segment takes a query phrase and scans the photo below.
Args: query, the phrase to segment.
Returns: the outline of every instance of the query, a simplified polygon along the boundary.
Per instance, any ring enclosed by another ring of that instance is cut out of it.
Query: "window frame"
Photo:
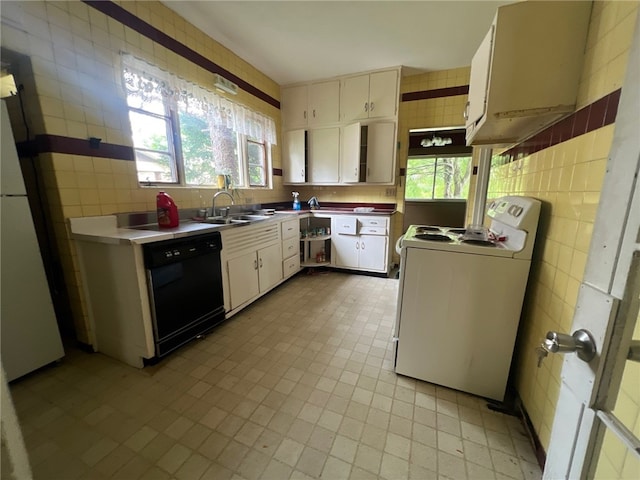
[[[438,160],[457,158],[469,158],[469,169],[473,170],[472,161],[472,155],[469,153],[450,153],[446,154],[441,153],[437,154],[432,154],[410,155],[407,159],[404,202],[462,202],[468,200],[468,190],[467,193],[467,197],[453,198],[440,197],[435,197],[436,183],[436,177],[438,170]],[[434,159],[432,174],[431,175],[433,179],[431,187],[431,194],[430,198],[419,198],[407,197],[407,187],[410,175],[409,162],[413,159]],[[470,182],[471,172],[470,170],[469,177],[468,182]]]
[[[186,161],[184,154],[181,130],[180,113],[177,108],[173,108],[168,100],[162,97],[162,104],[166,115],[164,115],[142,108],[131,106],[127,100],[127,108],[129,122],[132,122],[129,114],[133,112],[153,118],[157,118],[165,121],[167,125],[166,140],[169,151],[153,150],[133,145],[134,155],[136,163],[136,172],[138,173],[137,152],[150,152],[168,156],[170,163],[169,168],[176,181],[154,181],[137,178],[139,186],[152,186],[157,185],[190,188],[219,188],[215,179],[210,183],[187,183],[186,174]],[[271,151],[272,144],[266,140],[262,141],[251,137],[245,134],[234,131],[237,146],[234,164],[238,171],[238,176],[241,184],[233,186],[238,189],[271,189],[273,184],[272,161]],[[261,147],[263,152],[263,161],[261,167],[264,173],[264,185],[251,184],[250,165],[248,154],[248,142],[250,142]],[[130,93],[125,88],[125,95],[128,99]],[[211,163],[215,162],[212,156]]]

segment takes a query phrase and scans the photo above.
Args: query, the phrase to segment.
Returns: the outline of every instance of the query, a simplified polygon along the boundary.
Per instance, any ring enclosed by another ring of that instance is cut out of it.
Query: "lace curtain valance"
[[[186,105],[187,109],[192,108],[204,113],[213,125],[223,125],[236,132],[273,145],[277,144],[275,122],[268,116],[251,110],[243,105],[237,103],[159,68],[129,54],[122,53],[123,86],[130,93],[134,93],[143,97],[153,97],[159,95],[174,108],[178,108],[179,104]]]

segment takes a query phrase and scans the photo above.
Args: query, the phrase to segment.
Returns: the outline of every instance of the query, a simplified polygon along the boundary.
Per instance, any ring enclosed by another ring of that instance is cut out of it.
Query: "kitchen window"
[[[470,154],[463,156],[421,156],[408,158],[406,174],[405,200],[420,200],[467,199],[469,188],[469,181],[472,167]]]
[[[217,186],[217,175],[228,175],[234,187],[247,188],[264,188],[270,186],[270,147],[276,143],[275,124],[270,118],[146,63],[127,54],[123,54],[123,82],[127,98],[138,179],[142,185],[163,184],[173,184],[187,186]]]

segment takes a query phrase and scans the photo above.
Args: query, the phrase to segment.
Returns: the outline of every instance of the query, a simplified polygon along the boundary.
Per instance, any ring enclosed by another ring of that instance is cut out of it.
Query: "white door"
[[[396,109],[398,104],[397,92],[398,72],[394,71],[377,72],[370,75],[369,88],[369,118],[382,117],[394,117],[396,113]]]
[[[312,129],[309,133],[309,160],[310,182],[314,184],[327,183],[338,183],[339,177],[340,135],[340,129],[336,127],[334,128]]]
[[[388,237],[380,235],[361,235],[359,245],[359,267],[366,270],[373,271],[386,271],[387,267],[386,263],[387,257],[387,245]]]
[[[562,384],[554,420],[544,475],[545,479],[578,478],[593,478],[596,474],[604,436],[616,437],[624,446],[617,450],[635,462],[632,475],[640,476],[640,441],[632,431],[640,429],[638,421],[633,425],[626,425],[614,414],[625,362],[630,350],[632,332],[637,319],[640,290],[640,193],[638,178],[640,162],[640,120],[637,112],[640,101],[640,50],[639,13],[625,81],[622,91],[610,159],[603,187],[585,274],[576,309],[571,333],[583,328],[594,337],[597,354],[588,364],[573,353],[565,354],[562,372]]]
[[[310,126],[333,124],[339,122],[339,101],[340,83],[338,79],[331,81],[308,85],[308,122]]]
[[[395,123],[389,122],[383,123],[375,123],[368,125],[367,146],[367,168],[366,177],[367,183],[392,183],[394,174],[394,157],[396,144],[395,137]]]
[[[258,251],[258,269],[260,292],[263,292],[270,288],[279,282],[283,277],[282,255],[281,244],[280,243],[264,248]]]
[[[306,130],[294,130],[285,132],[284,137],[283,155],[284,179],[284,183],[306,183]]]
[[[228,260],[228,270],[231,310],[236,308],[252,298],[256,297],[259,293],[258,274],[258,260],[256,251],[248,254]]]
[[[307,113],[308,93],[307,85],[300,86],[290,87],[282,89],[281,109],[283,117],[283,122],[286,128],[292,128],[305,127],[307,124],[308,111]]]
[[[359,122],[343,127],[342,136],[342,146],[340,168],[340,183],[355,183],[359,182],[361,146],[361,125]]]
[[[340,106],[340,113],[342,122],[349,122],[368,118],[369,102],[369,74],[347,78],[342,81],[340,95],[341,95]]]

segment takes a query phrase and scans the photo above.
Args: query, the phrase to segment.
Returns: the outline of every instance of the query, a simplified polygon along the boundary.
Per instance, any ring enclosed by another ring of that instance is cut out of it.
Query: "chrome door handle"
[[[552,331],[547,332],[546,336],[540,347],[549,353],[568,353],[575,352],[580,359],[588,363],[596,356],[596,347],[595,342],[592,336],[587,330],[580,329],[575,331],[572,335],[564,334]]]

